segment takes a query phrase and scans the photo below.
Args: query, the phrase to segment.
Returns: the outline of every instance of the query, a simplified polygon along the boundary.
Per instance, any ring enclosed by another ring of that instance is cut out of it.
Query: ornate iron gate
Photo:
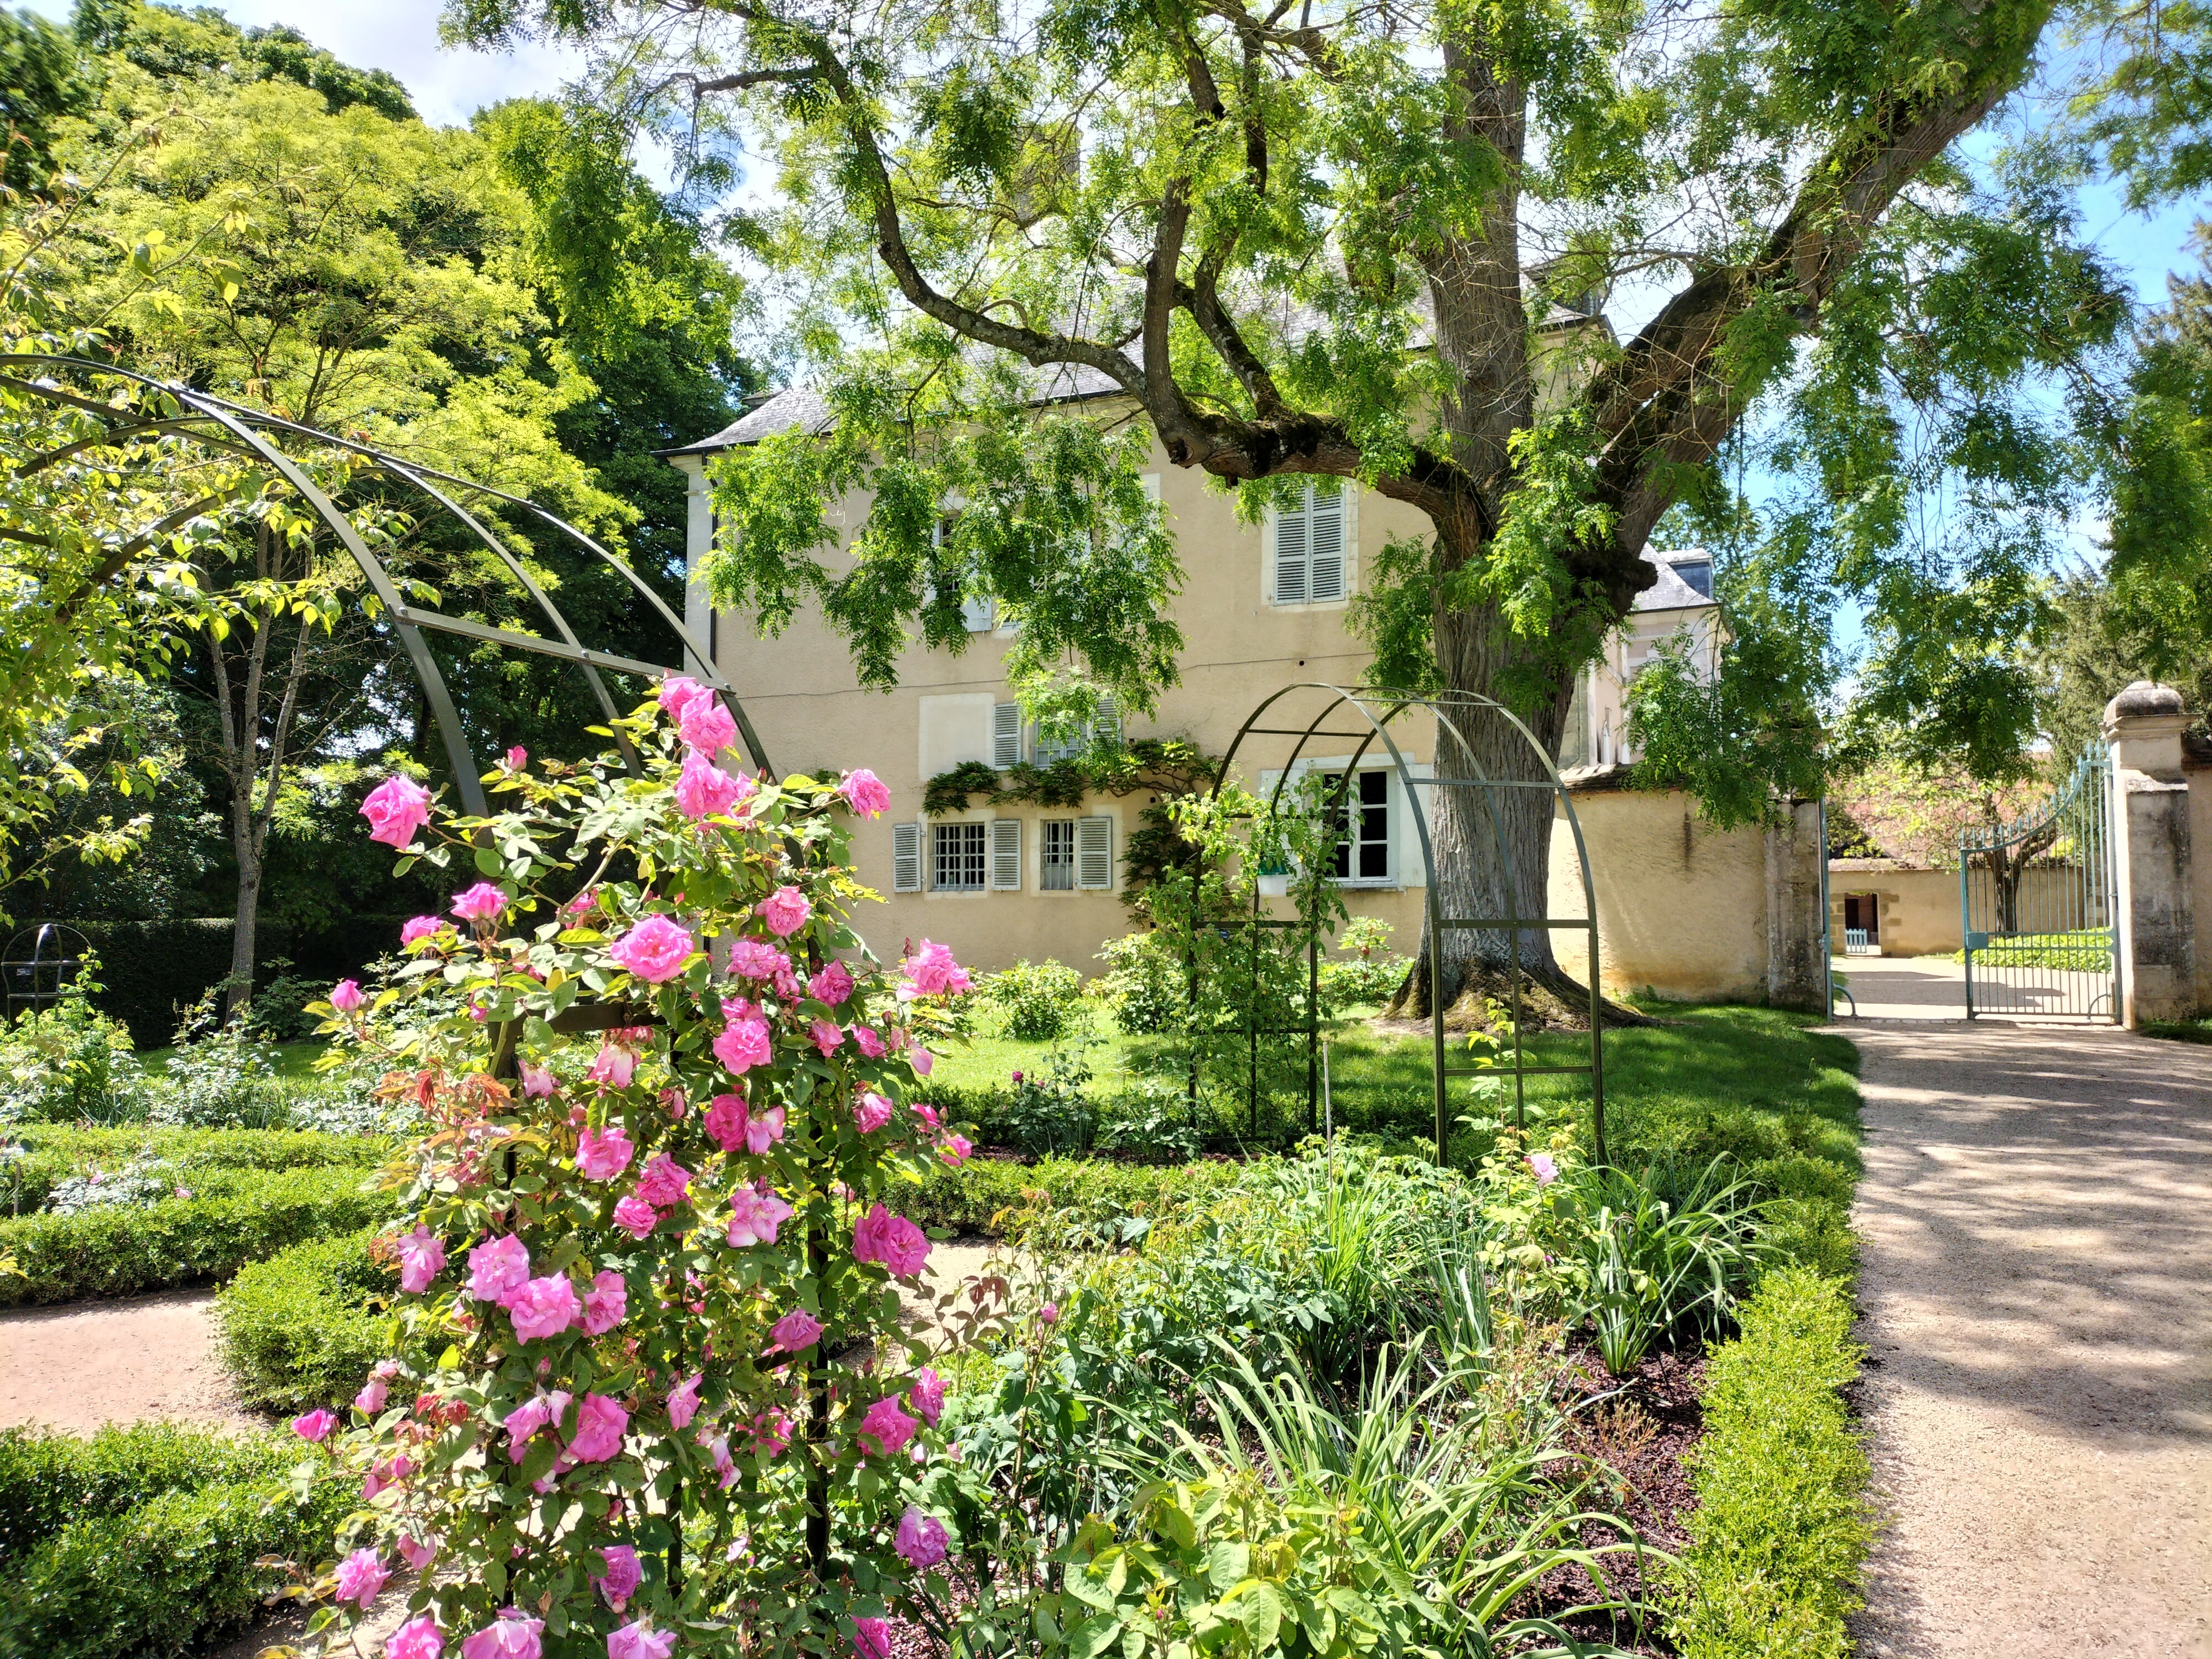
[[[1998,1014],[2117,1023],[2120,1005],[2115,928],[2117,891],[2110,829],[2112,763],[2106,744],[2093,739],[2085,748],[2065,787],[2051,805],[2014,823],[1967,834],[1960,842],[1960,858],[1967,1018]]]

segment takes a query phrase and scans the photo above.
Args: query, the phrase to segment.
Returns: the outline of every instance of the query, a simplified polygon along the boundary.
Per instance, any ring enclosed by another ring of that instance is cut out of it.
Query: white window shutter
[[[1077,825],[1077,885],[1079,890],[1103,890],[1111,888],[1113,880],[1110,817],[1098,816],[1079,818]]]
[[[1281,605],[1306,603],[1308,574],[1308,514],[1303,505],[1294,508],[1278,511],[1275,515],[1274,545],[1274,602]]]
[[[922,854],[923,826],[917,823],[902,823],[893,825],[893,888],[895,892],[917,892],[922,890],[923,864]]]
[[[1121,729],[1116,699],[1109,695],[1100,696],[1092,728],[1094,741],[1109,747],[1118,747],[1121,741]]]
[[[1345,493],[1340,484],[1326,495],[1327,484],[1310,484],[1307,516],[1308,599],[1316,603],[1341,600],[1345,595]]]
[[[991,883],[993,889],[1004,891],[1018,890],[1021,885],[1021,822],[1018,819],[994,819],[992,824],[990,842]]]
[[[1022,719],[1019,704],[1012,702],[994,703],[993,713],[993,765],[996,769],[1004,770],[1018,765],[1021,759]]]
[[[966,630],[971,633],[988,632],[996,626],[995,599],[988,597],[963,600],[963,611]]]

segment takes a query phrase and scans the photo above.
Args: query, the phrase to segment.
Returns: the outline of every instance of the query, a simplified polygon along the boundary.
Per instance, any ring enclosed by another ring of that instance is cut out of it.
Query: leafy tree
[[[0,163],[0,185],[17,191],[44,188],[52,170],[52,128],[55,119],[75,111],[82,102],[83,90],[76,76],[75,52],[67,36],[42,17],[27,10],[11,15],[0,9],[0,131],[7,139],[9,149]]]
[[[1504,698],[1555,748],[1576,672],[1656,574],[1642,554],[1668,508],[1709,485],[1708,464],[1756,406],[1817,417],[1796,453],[1827,529],[1841,532],[1898,630],[1894,655],[1941,696],[1922,625],[1937,595],[1963,593],[1970,645],[2014,621],[1992,537],[1946,552],[1964,574],[1897,545],[1911,471],[1891,398],[1942,414],[1952,465],[1989,447],[2021,373],[2110,337],[2122,319],[2094,261],[2052,246],[2050,214],[2008,217],[1966,198],[1951,149],[2022,81],[2052,13],[2040,0],[1929,0],[1905,9],[1728,3],[1707,17],[1617,3],[1250,7],[1238,0],[1054,1],[1016,13],[921,0],[873,9],[780,0],[647,0],[583,9],[556,0],[451,0],[448,31],[482,45],[537,32],[586,42],[603,108],[672,135],[713,180],[733,136],[777,158],[786,205],[752,226],[757,246],[789,281],[805,348],[823,364],[833,434],[790,433],[723,462],[716,503],[727,532],[706,568],[714,594],[779,628],[807,600],[850,639],[864,683],[887,684],[908,632],[957,651],[962,598],[989,592],[1021,629],[1011,662],[1031,708],[1065,720],[1102,689],[1140,708],[1175,675],[1176,556],[1132,476],[1142,450],[1083,407],[1036,409],[1038,397],[1104,393],[1252,513],[1312,476],[1347,480],[1421,510],[1434,534],[1388,561],[1391,659],[1452,690]],[[1473,805],[1443,792],[1436,825],[1447,910],[1496,915],[1510,883],[1524,914],[1541,914],[1551,813],[1538,791],[1521,791],[1502,862]],[[1575,322],[1571,302],[1626,277],[1680,284],[1626,345]],[[1479,957],[1556,975],[1540,930],[1519,940],[1456,931],[1445,944],[1449,998]],[[1438,762],[1511,777],[1529,767],[1501,722]],[[874,505],[842,552],[818,503],[863,485]],[[2020,476],[2021,511],[2041,512],[2050,491]],[[1955,350],[1934,323],[1975,325]]]

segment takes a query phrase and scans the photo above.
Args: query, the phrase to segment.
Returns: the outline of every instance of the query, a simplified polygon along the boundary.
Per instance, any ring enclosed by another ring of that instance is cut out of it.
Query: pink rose
[[[519,772],[526,769],[528,763],[527,750],[520,744],[509,748],[504,757],[506,768],[512,772]]]
[[[960,1168],[973,1153],[972,1143],[964,1136],[956,1133],[948,1136],[938,1147],[939,1157],[951,1167]]]
[[[606,1087],[620,1089],[629,1086],[635,1071],[636,1056],[629,1048],[619,1043],[606,1043],[599,1052],[587,1074],[587,1080]]]
[[[842,1030],[836,1022],[817,1019],[811,1023],[810,1034],[822,1055],[827,1059],[843,1042],[844,1034]]]
[[[388,1399],[388,1386],[382,1379],[372,1376],[355,1397],[353,1403],[356,1408],[368,1416],[374,1417],[384,1410]]]
[[[424,1613],[405,1622],[387,1639],[385,1649],[386,1659],[438,1659],[442,1649],[442,1638],[434,1615]]]
[[[366,999],[362,988],[357,981],[349,978],[338,981],[330,994],[329,1000],[333,1009],[339,1013],[349,1014],[360,1010]]]
[[[908,1400],[924,1421],[933,1427],[939,1421],[946,1389],[945,1382],[933,1368],[925,1367],[919,1371],[908,1391]]]
[[[417,942],[442,932],[448,925],[443,919],[430,915],[416,915],[403,924],[400,938],[403,948],[410,947]]]
[[[611,1125],[603,1131],[586,1128],[580,1137],[576,1157],[577,1168],[587,1179],[602,1182],[611,1180],[628,1166],[635,1150],[620,1125]]]
[[[658,1222],[658,1215],[652,1206],[634,1193],[624,1197],[614,1206],[613,1218],[614,1224],[641,1241],[653,1231]]]
[[[317,1443],[325,1439],[337,1425],[337,1419],[333,1413],[326,1409],[319,1408],[292,1419],[291,1426],[295,1432],[307,1442]]]
[[[420,1295],[428,1290],[446,1265],[447,1256],[441,1242],[419,1224],[413,1232],[399,1240],[398,1252],[401,1267],[400,1285],[404,1292]]]
[[[503,1305],[529,1280],[528,1249],[518,1237],[507,1234],[473,1247],[468,1257],[471,1274],[468,1288],[470,1295],[478,1300]]]
[[[660,710],[673,719],[679,719],[684,709],[701,698],[711,698],[713,693],[705,686],[689,676],[671,676],[664,682],[657,699]]]
[[[896,1531],[895,1546],[897,1553],[915,1569],[922,1571],[942,1563],[947,1556],[947,1539],[944,1527],[937,1519],[910,1505],[902,1516]]]
[[[857,1659],[890,1659],[890,1650],[889,1625],[883,1618],[855,1618],[855,1634],[854,1645]]]
[[[772,1328],[773,1343],[771,1352],[800,1352],[813,1346],[824,1328],[821,1322],[802,1310],[793,1310],[781,1317]]]
[[[619,1453],[629,1415],[616,1400],[597,1394],[588,1394],[579,1411],[577,1430],[568,1448],[572,1457],[579,1463],[604,1462]]]
[[[388,778],[368,795],[359,811],[372,822],[371,840],[404,850],[413,840],[418,830],[429,821],[430,792],[407,778],[396,775]]]
[[[726,1070],[738,1075],[753,1066],[769,1063],[773,1054],[769,1026],[765,1021],[755,1017],[730,1021],[713,1042],[713,1051]]]
[[[649,1161],[638,1182],[636,1194],[658,1209],[672,1207],[684,1202],[692,1175],[665,1153],[654,1155]]]
[[[1060,1314],[1055,1303],[1048,1301],[1040,1309],[1038,1316],[1041,1322],[1048,1327],[1056,1323]]]
[[[474,921],[493,920],[499,916],[508,902],[507,896],[499,887],[490,882],[480,882],[455,896],[451,909],[453,915],[464,920]]]
[[[550,1066],[543,1063],[526,1061],[520,1064],[519,1070],[525,1097],[541,1098],[550,1097],[556,1090],[556,1078]]]
[[[659,984],[677,975],[696,948],[692,936],[666,916],[656,914],[645,917],[609,949],[611,959],[648,984]]]
[[[618,1545],[601,1547],[605,1572],[593,1581],[605,1595],[613,1611],[619,1613],[641,1583],[641,1571],[635,1547]]]
[[[732,1214],[726,1234],[727,1243],[735,1249],[775,1243],[781,1224],[796,1212],[775,1192],[761,1193],[750,1188],[739,1188],[732,1197]]]
[[[861,1095],[856,1103],[854,1109],[855,1122],[863,1133],[872,1133],[888,1124],[894,1114],[892,1103],[878,1093],[870,1091]]]
[[[842,962],[833,959],[813,975],[808,982],[808,994],[817,1000],[833,1007],[843,1003],[852,995],[855,982],[850,972]]]
[[[1527,1161],[1540,1185],[1549,1185],[1556,1179],[1558,1173],[1556,1162],[1551,1156],[1540,1152],[1528,1155]]]
[[[540,1430],[556,1424],[565,1413],[569,1397],[565,1392],[550,1396],[535,1396],[520,1405],[504,1419],[502,1425],[508,1436],[508,1453],[511,1462],[520,1463],[526,1454],[527,1442]]]
[[[872,1028],[864,1025],[856,1025],[851,1029],[853,1039],[864,1055],[871,1059],[882,1057],[886,1052],[886,1045],[879,1036]]]
[[[607,1659],[669,1659],[676,1642],[676,1632],[650,1630],[642,1620],[617,1628],[607,1637]]]
[[[743,1144],[749,1115],[745,1100],[737,1094],[726,1092],[711,1097],[708,1109],[702,1119],[702,1126],[707,1133],[725,1152],[734,1152]]]
[[[793,1424],[788,1413],[781,1410],[760,1413],[750,1426],[756,1445],[770,1455],[780,1455],[788,1448]]]
[[[412,1571],[420,1573],[431,1563],[437,1553],[438,1540],[435,1537],[423,1538],[410,1533],[403,1533],[398,1540],[397,1547]]]
[[[896,1277],[911,1277],[923,1272],[930,1246],[927,1238],[920,1228],[906,1218],[890,1216],[879,1201],[855,1224],[854,1249],[856,1261],[883,1263]]]
[[[605,1268],[597,1273],[583,1299],[583,1324],[587,1335],[600,1336],[621,1323],[626,1316],[626,1283],[621,1274]]]
[[[737,729],[732,715],[710,693],[689,702],[678,717],[678,735],[692,750],[712,757],[736,743]]]
[[[412,1471],[414,1466],[410,1459],[403,1455],[374,1464],[364,1480],[362,1495],[364,1501],[372,1501],[383,1491],[400,1485]]]
[[[770,931],[781,938],[787,938],[805,925],[811,913],[811,902],[795,887],[786,884],[756,906],[756,913]]]
[[[571,1281],[564,1273],[529,1280],[506,1304],[518,1338],[525,1341],[548,1339],[566,1331],[575,1322],[580,1310]]]
[[[941,1121],[936,1108],[927,1101],[916,1100],[908,1103],[915,1116],[933,1130],[941,1127]]]
[[[696,1413],[704,1373],[696,1373],[668,1395],[666,1407],[672,1427],[679,1431],[688,1426]]]
[[[866,769],[856,769],[846,774],[838,787],[838,793],[854,812],[872,819],[881,816],[890,805],[889,791],[872,772]]]
[[[765,941],[748,937],[733,940],[729,951],[729,970],[732,976],[758,980],[769,980],[791,970],[790,958],[786,953]]]
[[[465,1639],[461,1647],[462,1659],[541,1659],[543,1620],[525,1616],[518,1607],[501,1608],[495,1622]]]
[[[749,775],[726,773],[706,752],[695,749],[686,753],[674,791],[675,804],[685,816],[696,821],[728,814],[733,805],[756,793],[757,784]]]
[[[905,965],[907,976],[918,995],[962,994],[971,988],[969,976],[954,958],[949,948],[926,939]]]
[[[919,1423],[902,1410],[896,1397],[888,1396],[876,1401],[864,1416],[860,1431],[864,1448],[891,1456],[902,1450],[918,1431]]]
[[[918,1044],[915,1044],[908,1060],[917,1075],[927,1077],[933,1069],[933,1057],[928,1050]]]
[[[372,1603],[390,1576],[375,1551],[365,1548],[354,1551],[340,1563],[337,1571],[337,1599],[341,1601],[353,1601],[364,1610]]]

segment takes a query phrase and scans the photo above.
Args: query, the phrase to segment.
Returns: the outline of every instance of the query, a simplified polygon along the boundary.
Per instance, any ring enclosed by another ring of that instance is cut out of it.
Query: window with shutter
[[[980,599],[969,599],[963,603],[963,618],[967,631],[973,633],[988,632],[996,626],[995,599],[986,597]]]
[[[1022,720],[1019,704],[1012,702],[994,703],[993,714],[993,767],[1003,771],[1019,764],[1021,758]]]
[[[922,825],[919,823],[897,823],[893,826],[893,887],[895,892],[912,892],[922,890]]]
[[[990,827],[991,888],[1000,891],[1018,890],[1021,885],[1021,822],[1014,819],[996,819]]]
[[[1304,483],[1294,506],[1273,512],[1272,602],[1280,606],[1342,601],[1349,588],[1350,498],[1340,481],[1326,479]]]
[[[988,826],[981,822],[958,822],[933,825],[933,853],[932,890],[940,891],[981,891],[986,886]]]
[[[1113,880],[1111,839],[1112,822],[1109,817],[1085,817],[1076,821],[1076,886],[1085,890],[1110,889]]]

